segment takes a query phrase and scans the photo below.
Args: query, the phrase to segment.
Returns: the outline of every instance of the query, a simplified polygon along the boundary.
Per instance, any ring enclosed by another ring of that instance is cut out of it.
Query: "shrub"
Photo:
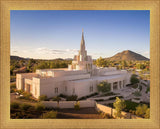
[[[87,96],[84,96],[78,99],[79,100],[84,100],[88,98],[93,96],[98,95],[97,91],[96,93],[91,94]]]
[[[108,92],[110,93],[107,93],[101,96],[107,96],[116,95],[116,94],[112,92]]]
[[[97,88],[99,92],[104,92],[102,93],[107,92],[111,90],[111,85],[105,81],[100,82],[97,86]]]
[[[10,88],[16,88],[16,84],[14,83],[10,85]]]
[[[147,119],[151,118],[150,117],[150,109],[149,107],[146,111],[145,116],[143,116]]]
[[[33,99],[32,98],[32,94],[28,92],[23,92],[22,95],[23,93],[23,98],[27,100]]]
[[[141,105],[138,105],[136,108],[136,113],[135,111],[136,115],[144,117],[143,116],[145,115],[146,111],[148,108],[149,107],[145,104]]]
[[[77,100],[77,96],[75,95],[70,95],[72,96],[67,96],[67,99],[65,100],[70,101],[76,101]]]
[[[43,119],[53,119],[57,117],[57,112],[55,111],[48,111],[50,112],[43,113],[41,117]]]
[[[38,103],[35,105],[35,109],[39,112],[42,112],[45,108],[45,107],[42,103]]]
[[[10,106],[11,106],[11,109],[18,109],[20,105],[20,103],[14,102],[12,102]]]
[[[138,84],[134,84],[133,86],[132,84],[132,88],[136,89],[137,87],[138,89]]]
[[[134,84],[139,83],[139,78],[138,80],[137,75],[133,74],[132,75],[130,79],[131,84]]]
[[[12,93],[16,91],[16,84],[11,84],[10,87],[10,93]]]
[[[16,90],[17,93],[21,94],[25,91],[22,90]]]
[[[80,105],[79,101],[74,104],[74,108],[75,110],[79,110],[80,109]]]
[[[60,97],[56,96],[57,97],[53,97],[52,101],[60,101],[62,99]]]
[[[131,112],[134,116],[135,115],[135,111],[134,110]]]
[[[16,92],[16,89],[12,88],[10,88],[10,93],[12,93]]]
[[[140,84],[139,88],[140,92],[142,90],[142,86]]]
[[[82,97],[77,100],[84,100],[88,98],[86,97]]]
[[[131,110],[136,110],[136,108],[139,104],[138,103],[127,100],[125,101],[126,107],[126,108],[128,111]]]
[[[147,94],[150,90],[150,87],[147,87],[146,92]]]
[[[103,118],[108,119],[114,118],[110,115],[111,114],[106,113],[105,113]]]
[[[91,94],[86,96],[86,98],[87,98],[97,95],[99,93],[93,93]]]
[[[141,96],[141,93],[139,91],[135,91],[133,94],[138,97],[139,96]]]
[[[23,110],[27,110],[31,107],[32,107],[30,104],[24,103],[20,105],[21,109]]]
[[[114,106],[116,111],[115,115],[116,117],[120,117],[121,119],[121,112],[126,106],[125,101],[120,99],[117,97],[116,96],[116,100],[113,104],[113,106]]]
[[[58,97],[67,98],[67,95],[60,94]]]
[[[113,108],[113,103],[109,103],[109,104],[106,105]]]
[[[43,95],[39,96],[38,100],[41,101],[46,101],[47,100],[47,96],[46,95]]]

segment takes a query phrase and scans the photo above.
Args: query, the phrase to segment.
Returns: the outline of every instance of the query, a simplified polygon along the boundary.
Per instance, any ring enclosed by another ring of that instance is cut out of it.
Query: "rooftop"
[[[108,80],[111,79],[115,79],[123,77],[125,75],[120,74],[118,75],[111,75],[107,76],[109,75],[103,76],[94,76],[90,78],[84,79],[71,80],[74,82],[80,82],[92,80],[106,80],[104,79]]]

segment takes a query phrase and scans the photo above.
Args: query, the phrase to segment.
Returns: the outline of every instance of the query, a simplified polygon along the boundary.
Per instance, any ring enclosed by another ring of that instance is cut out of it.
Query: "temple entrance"
[[[113,90],[119,89],[118,88],[118,82],[114,82],[113,85]]]
[[[122,88],[121,81],[119,81],[119,88],[121,89]]]
[[[30,92],[31,90],[31,85],[30,84],[26,84],[26,92]]]

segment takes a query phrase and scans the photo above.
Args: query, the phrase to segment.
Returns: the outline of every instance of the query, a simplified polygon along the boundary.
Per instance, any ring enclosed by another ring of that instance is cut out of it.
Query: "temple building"
[[[78,98],[89,95],[93,93],[97,92],[97,84],[98,84],[103,81],[106,81],[111,84],[111,91],[117,90],[123,88],[128,84],[130,83],[130,75],[127,71],[123,70],[117,70],[116,67],[111,67],[99,68],[94,65],[93,64],[92,57],[87,55],[87,52],[85,46],[85,44],[84,35],[82,31],[82,36],[80,48],[78,55],[75,55],[71,65],[67,66],[69,67],[65,69],[37,69],[35,73],[26,73],[16,74],[16,85],[17,89],[26,91],[32,93],[32,95],[36,98],[37,98],[42,95],[46,95],[48,98],[60,95],[61,94],[68,95],[68,96],[72,95],[76,95],[79,97]]]

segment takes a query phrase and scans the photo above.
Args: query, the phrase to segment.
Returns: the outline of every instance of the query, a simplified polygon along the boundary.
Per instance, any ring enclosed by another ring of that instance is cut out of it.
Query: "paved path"
[[[148,87],[142,84],[140,84],[142,87],[142,91],[141,92],[142,96],[140,97],[142,101],[146,102],[150,102],[150,97],[148,93],[146,93],[147,88]]]

